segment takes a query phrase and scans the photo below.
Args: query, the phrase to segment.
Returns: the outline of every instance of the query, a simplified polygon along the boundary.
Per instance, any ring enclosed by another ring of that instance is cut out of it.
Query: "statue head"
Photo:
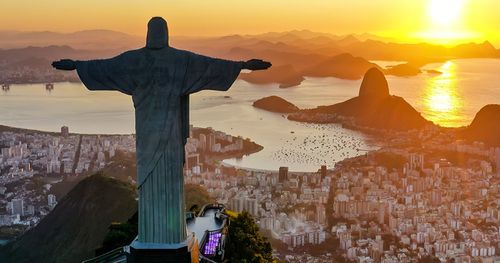
[[[160,49],[168,46],[168,31],[167,22],[161,17],[153,17],[148,23],[148,30],[147,34],[146,47],[150,49]]]

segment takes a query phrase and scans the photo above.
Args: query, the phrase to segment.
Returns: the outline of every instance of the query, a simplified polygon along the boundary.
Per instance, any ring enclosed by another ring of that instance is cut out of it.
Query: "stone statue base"
[[[166,244],[144,243],[135,241],[129,246],[130,251],[127,255],[127,262],[138,263],[179,263],[184,262],[199,263],[199,253],[198,242],[194,235],[190,235],[185,242],[177,244]]]

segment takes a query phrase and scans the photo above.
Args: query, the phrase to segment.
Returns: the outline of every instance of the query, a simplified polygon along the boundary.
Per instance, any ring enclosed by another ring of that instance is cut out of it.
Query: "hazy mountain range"
[[[88,30],[71,33],[62,33],[47,31],[32,32],[14,31],[0,31],[0,48],[6,49],[21,48],[31,46],[43,47],[52,45],[63,46],[70,46],[76,49],[93,50],[101,50],[105,49],[114,50],[123,50],[141,46],[145,42],[144,38],[110,30]]]
[[[76,49],[97,50],[108,49],[123,50],[142,46],[145,42],[145,37],[109,30],[86,30],[69,33],[63,33],[48,31],[0,31],[0,48],[7,49],[35,46],[41,47],[45,46],[58,45],[62,46],[67,45]],[[298,38],[302,39],[333,40],[342,40],[347,36],[340,36],[327,33],[314,32],[307,30],[293,30],[285,32],[271,32],[255,35],[243,35],[244,38],[254,38],[276,42],[282,41],[287,39],[292,41]],[[363,34],[353,34],[349,36],[362,41],[369,39],[383,41],[394,41],[393,39],[380,37],[372,34],[365,33]],[[171,40],[193,40],[200,39],[195,37],[172,36]],[[201,39],[211,39],[206,37]]]
[[[419,74],[421,66],[431,62],[443,61],[455,58],[500,58],[500,51],[489,42],[460,44],[454,47],[448,47],[426,43],[412,44],[405,44],[367,34],[340,36],[303,30],[295,30],[286,32],[273,32],[255,35],[233,35],[218,37],[171,37],[171,46],[211,56],[235,60],[246,60],[252,58],[259,58],[271,61],[274,67],[267,71],[243,74],[239,77],[249,82],[260,84],[277,83],[283,88],[299,85],[305,77],[334,77],[348,79],[360,79],[368,69],[378,66],[368,61],[377,60],[401,61],[405,65],[390,69],[382,69],[385,74],[404,76]],[[46,62],[47,70],[50,70],[50,61],[61,58],[69,58],[82,59],[111,57],[129,49],[141,48],[144,44],[145,38],[107,30],[92,30],[72,33],[0,31],[0,72],[42,65]],[[0,74],[4,82],[8,81],[4,76],[8,74]]]

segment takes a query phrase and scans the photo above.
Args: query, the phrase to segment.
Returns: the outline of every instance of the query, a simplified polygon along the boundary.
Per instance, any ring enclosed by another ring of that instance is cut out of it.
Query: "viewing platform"
[[[227,241],[229,220],[227,215],[224,214],[225,207],[220,204],[209,204],[204,206],[200,212],[196,215],[190,211],[186,217],[188,232],[188,240],[193,240],[197,243],[189,253],[194,256],[190,262],[205,262],[210,263],[223,261],[225,254],[225,246]],[[124,246],[113,250],[94,258],[82,262],[85,263],[110,263],[141,262],[152,262],[154,261],[135,260],[131,255],[131,246]],[[155,260],[154,262],[185,262],[179,261],[177,253],[185,253],[179,249],[171,252],[173,257],[169,258],[168,253],[162,253],[164,258],[159,261]],[[155,249],[149,249],[152,251]]]
[[[225,208],[222,204],[210,204],[204,206],[198,215],[198,216],[187,219],[187,223],[188,231],[194,233],[196,238],[199,242],[200,262],[221,262],[224,258],[225,250],[225,246],[227,239],[228,216],[223,213]]]

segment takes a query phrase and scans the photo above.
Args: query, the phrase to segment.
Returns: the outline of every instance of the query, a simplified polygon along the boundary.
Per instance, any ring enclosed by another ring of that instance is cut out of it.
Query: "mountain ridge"
[[[16,262],[20,263],[27,262],[77,262],[94,257],[94,252],[101,244],[108,230],[109,225],[113,222],[124,222],[132,216],[137,208],[135,189],[129,184],[105,176],[101,174],[96,174],[86,178],[79,183],[65,196],[61,199],[56,207],[35,227],[16,240],[11,242],[0,249],[0,258],[8,262]]]
[[[217,37],[170,37],[171,44],[175,47],[210,56],[240,61],[255,58],[271,61],[274,67],[292,67],[291,72],[269,73],[272,69],[266,72],[254,73],[239,77],[255,84],[274,83],[282,87],[299,86],[304,77],[334,77],[346,79],[360,79],[368,68],[379,66],[369,61],[378,60],[407,61],[407,63],[385,70],[385,74],[400,76],[413,76],[421,73],[420,67],[431,62],[443,62],[450,59],[469,58],[500,58],[500,51],[487,41],[480,43],[466,43],[450,47],[426,43],[400,43],[370,35],[349,34],[342,36],[305,30],[294,30],[251,35],[241,35],[237,34]],[[5,37],[0,33],[0,61],[5,61],[0,70],[9,70],[9,65],[19,59],[18,56],[26,58],[28,54],[49,59],[69,58],[84,59],[111,57],[129,49],[144,47],[144,38],[108,30],[87,30],[73,33],[36,32],[21,34],[23,37],[16,38],[16,33],[4,33]],[[27,48],[24,53],[14,49],[4,49],[10,45],[33,46],[34,42],[39,46],[47,46],[51,48],[42,49],[47,52],[36,52],[36,47]],[[53,74],[44,79],[39,82],[50,82],[57,81]],[[39,34],[42,41],[32,40]],[[7,78],[0,80],[0,82],[13,82]],[[60,51],[50,51],[60,45]],[[4,78],[9,74],[0,72]],[[50,72],[50,65],[45,69]],[[46,35],[52,36],[43,40]],[[349,59],[342,59],[349,56]]]

